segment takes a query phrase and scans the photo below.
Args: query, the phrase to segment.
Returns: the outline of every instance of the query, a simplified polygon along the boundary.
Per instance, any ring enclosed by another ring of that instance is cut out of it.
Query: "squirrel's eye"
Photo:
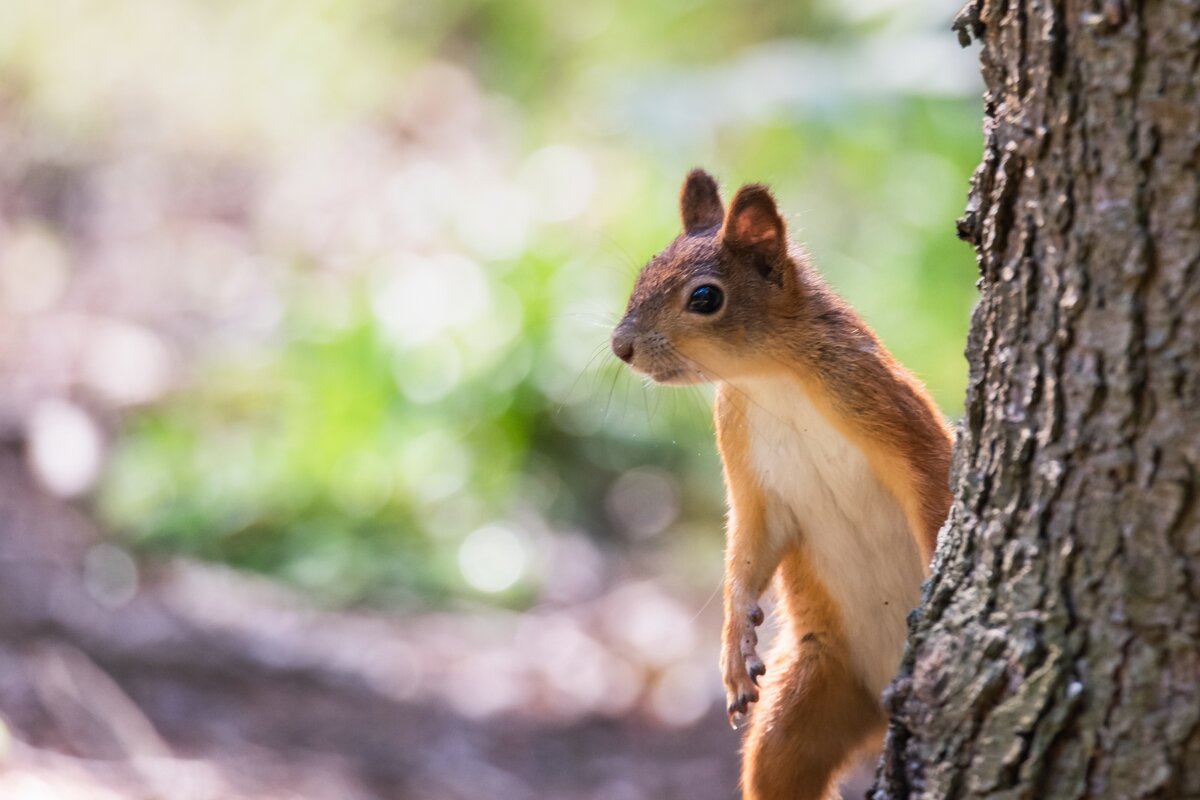
[[[706,284],[695,288],[688,299],[687,311],[706,315],[715,313],[721,308],[724,298],[723,292],[718,286]]]

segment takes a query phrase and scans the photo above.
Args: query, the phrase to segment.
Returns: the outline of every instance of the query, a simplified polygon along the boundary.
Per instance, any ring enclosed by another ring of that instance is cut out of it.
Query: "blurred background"
[[[953,233],[981,146],[978,66],[948,29],[959,0],[745,2],[593,0],[331,0],[292,4],[273,0],[5,0],[0,26],[0,798],[734,798],[738,739],[725,724],[718,668],[723,500],[706,391],[649,387],[620,368],[606,345],[639,266],[678,232],[677,189],[688,167],[705,166],[732,192],[741,182],[767,181],[821,270],[932,390],[949,418],[959,414],[966,372],[962,354],[975,277],[972,252]]]

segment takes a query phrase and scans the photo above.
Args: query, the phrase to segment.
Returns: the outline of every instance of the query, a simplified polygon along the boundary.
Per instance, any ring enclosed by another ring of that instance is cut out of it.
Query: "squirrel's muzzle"
[[[624,322],[614,330],[611,341],[612,350],[616,356],[626,363],[631,363],[634,353],[634,334]]]

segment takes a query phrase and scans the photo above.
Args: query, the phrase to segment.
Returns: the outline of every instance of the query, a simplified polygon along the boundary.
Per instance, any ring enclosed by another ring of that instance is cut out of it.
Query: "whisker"
[[[629,414],[629,390],[630,384],[625,384],[625,395],[624,402],[620,408],[620,419],[625,419],[625,416]],[[642,400],[646,399],[646,387],[642,386]]]
[[[634,279],[640,270],[639,263],[625,247],[612,235],[601,229],[597,229],[596,232],[603,245],[607,246],[610,255],[617,256],[625,271],[625,277]]]
[[[653,420],[661,406],[661,400],[664,393],[660,391],[654,392],[655,402],[649,414],[649,419]]]
[[[615,325],[620,319],[619,315],[611,311],[591,310],[576,310],[572,311],[566,311],[549,315],[549,318],[556,321],[567,320],[604,321]]]
[[[708,421],[710,426],[712,425],[712,419],[711,406],[706,396],[697,385],[692,385],[688,387],[687,397],[692,400],[694,407],[700,411]]]
[[[618,370],[613,370],[613,377],[606,401],[603,419],[607,420],[611,408],[613,396],[616,386],[622,375],[622,371]]]
[[[724,579],[722,578],[712,592],[693,616],[689,622],[694,623],[712,602],[721,591],[724,584]]]
[[[611,329],[619,324],[620,318],[610,312],[592,311],[573,311],[547,315],[547,319],[556,323],[585,323],[589,325],[597,325]]]
[[[742,397],[746,402],[774,419],[780,424],[802,436],[802,431],[798,430],[790,421],[782,418],[758,402],[749,394],[715,371],[708,368],[697,360],[683,354],[671,342],[665,342],[666,347],[678,358],[703,377],[710,379],[709,375],[719,380],[730,390]],[[744,417],[746,423],[750,424],[749,417]],[[756,433],[763,433],[756,428]]]
[[[581,319],[576,321],[580,322],[589,328],[610,331],[616,326],[616,322],[608,320],[585,320]]]
[[[597,358],[603,355],[607,346],[607,342],[602,342],[593,349],[592,354],[588,360],[581,369],[562,399],[558,405],[555,414],[560,413],[562,409],[572,398],[576,389],[583,377],[591,372],[591,368]]]

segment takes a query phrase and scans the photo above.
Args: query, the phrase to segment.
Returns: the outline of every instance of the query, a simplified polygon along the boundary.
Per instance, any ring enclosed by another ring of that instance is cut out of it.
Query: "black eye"
[[[715,285],[706,284],[695,288],[688,299],[687,310],[691,312],[707,315],[715,313],[722,307],[724,298],[723,291]]]

